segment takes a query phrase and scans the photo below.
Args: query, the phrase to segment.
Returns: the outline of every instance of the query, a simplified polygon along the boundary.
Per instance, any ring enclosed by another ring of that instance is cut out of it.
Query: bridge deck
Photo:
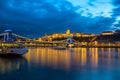
[[[22,44],[24,48],[25,47],[51,47],[60,46],[64,46],[68,47],[72,44],[67,43],[63,42],[65,43],[59,42],[22,42],[19,44]],[[84,42],[80,42],[78,43],[74,43],[73,42],[72,47],[120,47],[120,43],[102,43],[104,42],[100,43],[92,43]],[[18,42],[10,43],[0,42],[0,48],[7,47],[19,47],[19,46]]]

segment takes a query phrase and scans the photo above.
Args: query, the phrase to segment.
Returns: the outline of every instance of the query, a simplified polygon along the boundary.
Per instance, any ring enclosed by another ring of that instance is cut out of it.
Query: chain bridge
[[[43,41],[45,40],[40,41],[39,39],[33,39],[18,35],[14,33],[13,34],[11,30],[6,30],[4,33],[0,34],[0,46],[5,47],[13,46],[14,48],[15,43],[20,43],[24,45],[24,47],[49,47],[60,46],[75,47],[106,47],[104,46],[108,47],[107,46],[111,47],[109,46],[115,47],[116,45],[115,43],[98,43],[96,39],[97,39],[97,36],[90,37],[86,38],[81,38],[81,41],[80,39],[78,40],[72,36],[69,36],[62,40],[55,40],[51,41],[47,40],[49,41]],[[117,43],[117,47],[120,47],[120,42],[118,45]]]

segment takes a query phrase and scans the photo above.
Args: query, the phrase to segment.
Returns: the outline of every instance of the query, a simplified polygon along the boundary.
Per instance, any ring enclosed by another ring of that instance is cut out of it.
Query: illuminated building
[[[82,37],[93,37],[95,35],[93,34],[82,34]]]
[[[101,33],[103,35],[113,35],[115,33],[111,31],[106,31]]]
[[[73,36],[76,37],[81,37],[82,35],[82,33],[74,33]]]
[[[74,33],[70,33],[72,32],[68,29],[67,28],[66,33],[60,33],[48,34],[41,38],[43,41],[48,41],[59,38],[66,38],[70,36],[73,37],[92,37],[96,35],[92,34],[85,34],[80,32]]]
[[[70,35],[71,34],[69,28],[66,32],[66,35]]]

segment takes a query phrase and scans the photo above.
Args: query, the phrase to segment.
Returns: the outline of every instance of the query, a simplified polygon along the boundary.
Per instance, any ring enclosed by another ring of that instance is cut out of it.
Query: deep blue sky
[[[120,28],[120,0],[0,0],[0,32],[3,32],[4,29],[10,29],[14,30],[14,32],[22,35],[36,37],[41,36],[45,34],[47,34],[59,32],[65,32],[66,29],[71,29],[72,32],[76,32],[93,33],[99,33],[103,31],[111,30],[115,30]]]

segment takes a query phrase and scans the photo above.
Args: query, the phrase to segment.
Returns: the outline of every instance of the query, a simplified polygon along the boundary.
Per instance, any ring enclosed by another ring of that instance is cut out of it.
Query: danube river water
[[[0,80],[119,80],[120,78],[120,48],[71,48],[63,50],[57,50],[49,48],[30,48],[28,53],[22,56],[23,57],[10,58],[0,57]]]

